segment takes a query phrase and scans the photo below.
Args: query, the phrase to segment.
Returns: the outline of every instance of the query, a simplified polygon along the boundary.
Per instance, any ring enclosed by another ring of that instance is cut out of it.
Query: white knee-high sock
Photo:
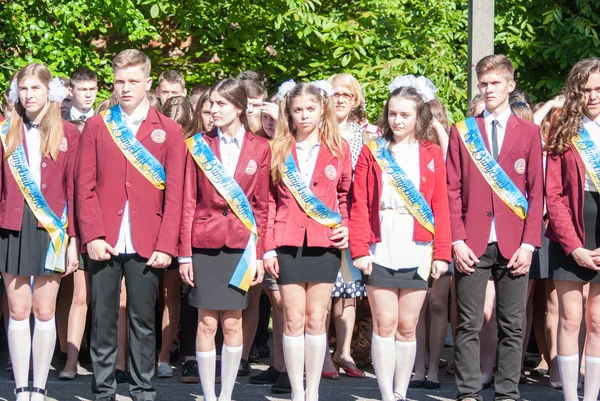
[[[306,384],[305,401],[318,401],[319,395],[319,387],[323,365],[327,348],[327,340],[326,333],[318,335],[305,334],[305,358]]]
[[[395,337],[381,337],[374,333],[373,331],[372,336],[371,350],[372,356],[372,361],[383,401],[395,401],[393,385],[394,381],[394,374],[396,362],[396,358]]]
[[[31,337],[29,319],[21,320],[20,321],[9,318],[8,331],[8,342],[16,388],[24,387],[28,386],[30,358],[31,352]],[[19,393],[17,400],[29,400],[29,392]]]
[[[34,329],[32,350],[33,368],[33,386],[38,388],[45,389],[47,379],[51,361],[53,355],[56,342],[56,332],[55,319],[54,316],[49,320],[45,321],[41,321],[36,318]],[[32,393],[31,400],[44,400],[44,396],[39,393]]]
[[[223,343],[221,359],[221,389],[219,397],[219,401],[231,401],[232,393],[239,367],[243,348],[243,345],[231,347]]]
[[[588,356],[586,354],[585,361],[585,374],[584,393],[584,397],[583,401],[596,401],[598,398],[600,387],[600,358]]]
[[[394,378],[394,394],[400,396],[402,400],[406,399],[407,392],[416,355],[417,346],[416,341],[406,342],[396,341],[395,344],[396,354],[396,358]]]
[[[216,349],[208,352],[196,352],[196,358],[198,365],[199,375],[205,401],[218,401],[215,392],[215,382],[216,360]]]
[[[566,356],[558,355],[557,358],[564,397],[564,401],[578,401],[577,388],[579,369],[579,354],[575,354],[570,356]]]
[[[303,380],[304,366],[304,351],[305,341],[303,335],[293,337],[283,334],[283,347],[285,363],[292,391],[291,401],[305,401]]]

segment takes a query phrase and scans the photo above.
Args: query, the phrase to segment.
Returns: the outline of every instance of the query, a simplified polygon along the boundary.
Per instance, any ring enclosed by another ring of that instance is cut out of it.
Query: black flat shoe
[[[426,389],[440,389],[440,387],[441,387],[439,382],[434,382],[429,380],[425,380],[423,387]]]
[[[282,372],[277,371],[272,365],[266,370],[257,375],[251,376],[249,379],[249,383],[254,384],[272,384],[276,383]]]
[[[291,393],[291,386],[287,372],[282,372],[276,382],[271,386],[271,390],[273,393],[280,394],[286,394]]]
[[[249,375],[250,373],[250,367],[248,361],[241,359],[240,364],[238,371],[238,377],[244,377]]]
[[[411,380],[409,383],[409,387],[412,388],[423,388],[425,382],[422,380]]]

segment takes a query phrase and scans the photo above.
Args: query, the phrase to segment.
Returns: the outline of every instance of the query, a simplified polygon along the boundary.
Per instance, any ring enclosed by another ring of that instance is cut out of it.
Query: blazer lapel
[[[235,181],[240,184],[242,179],[246,176],[245,172],[250,161],[254,155],[254,150],[255,146],[254,135],[248,132],[245,132],[243,140],[234,176]]]
[[[485,145],[487,150],[491,155],[491,150],[488,139],[485,123],[485,121],[483,117],[483,113],[481,114],[475,118],[476,120],[477,125],[479,129]]]
[[[220,145],[218,135],[217,129],[217,127],[207,133],[203,134],[203,137],[219,161],[223,161],[221,160],[220,149]]]
[[[138,141],[141,142],[154,130],[160,128],[160,122],[157,111],[152,107],[150,107],[146,118],[141,124],[135,136]]]
[[[331,154],[323,144],[320,144],[319,150],[316,161],[314,170],[312,176],[311,183],[317,181],[317,177],[320,181],[325,174],[325,170],[327,166],[331,164],[335,161],[335,157]],[[332,166],[336,169],[336,175],[339,174],[336,166]]]
[[[499,164],[507,156],[513,146],[515,142],[518,137],[518,121],[516,117],[511,114],[508,120],[502,145],[499,155],[498,160]]]

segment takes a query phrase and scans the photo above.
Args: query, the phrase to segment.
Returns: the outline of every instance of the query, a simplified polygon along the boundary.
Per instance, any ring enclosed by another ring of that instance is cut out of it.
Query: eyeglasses
[[[354,96],[354,95],[346,93],[341,93],[337,92],[333,94],[333,98],[335,99],[339,99],[341,97],[345,100],[352,100]]]

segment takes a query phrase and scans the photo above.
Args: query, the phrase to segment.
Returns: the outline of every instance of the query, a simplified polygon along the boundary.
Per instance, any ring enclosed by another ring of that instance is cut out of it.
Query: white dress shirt
[[[117,243],[114,249],[121,254],[134,254],[136,251],[133,243],[130,218],[130,214],[129,201],[127,200],[125,205]],[[145,99],[145,103],[140,104],[129,117],[122,109],[120,109],[123,119],[135,137],[142,123],[142,122],[146,120],[150,106],[149,102]]]
[[[36,128],[32,128],[28,130],[25,126],[25,131],[26,139],[28,162],[31,174],[35,182],[39,188],[41,185],[41,162],[42,158],[41,151],[41,142],[40,131]]]
[[[382,171],[382,188],[379,209],[382,242],[369,245],[372,262],[389,269],[396,270],[419,267],[430,244],[425,242],[415,242],[413,239],[415,218],[410,213],[401,197],[389,181],[389,176]],[[419,142],[410,143],[402,142],[393,147],[391,153],[398,164],[418,189],[420,185]]]
[[[582,123],[589,134],[596,147],[600,149],[600,116],[593,121],[586,116],[584,116]],[[598,192],[598,190],[594,184],[586,168],[585,179],[585,191]]]
[[[220,149],[221,163],[232,178],[234,177],[237,165],[241,151],[242,145],[246,130],[243,124],[233,138],[228,137],[223,134],[219,127],[217,132],[220,145]],[[178,257],[178,262],[181,264],[188,263],[192,263],[193,260],[191,255],[183,255]]]
[[[84,113],[83,113],[73,106],[70,110],[70,116],[71,120],[82,120],[84,121],[94,116],[94,110],[92,107],[88,112]],[[81,118],[82,116],[86,118]]]

